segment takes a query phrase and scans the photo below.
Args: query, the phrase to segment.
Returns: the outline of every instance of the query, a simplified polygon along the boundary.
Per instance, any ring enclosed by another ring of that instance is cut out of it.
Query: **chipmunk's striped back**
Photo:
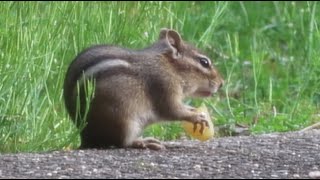
[[[101,75],[115,75],[121,73],[120,69],[121,70],[129,70],[131,64],[125,58],[121,59],[113,53],[116,51],[125,51],[121,48],[112,46],[104,45],[97,45],[99,46],[94,46],[85,50],[75,58],[73,62],[70,65],[67,72],[66,77],[64,84],[64,96],[66,107],[73,119],[75,118],[76,109],[75,104],[77,94],[76,93],[76,88],[78,82],[81,87],[85,79],[93,77],[98,80]],[[126,55],[127,51],[121,55]],[[83,102],[84,100],[79,99]]]

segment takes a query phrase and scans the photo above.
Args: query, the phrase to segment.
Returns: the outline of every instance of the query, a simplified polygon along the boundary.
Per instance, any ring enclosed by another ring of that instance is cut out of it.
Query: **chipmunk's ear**
[[[182,41],[181,37],[179,33],[173,30],[164,28],[160,31],[159,39],[161,40],[165,39],[170,48],[173,50],[173,58],[175,58],[175,59],[179,57],[182,50]]]

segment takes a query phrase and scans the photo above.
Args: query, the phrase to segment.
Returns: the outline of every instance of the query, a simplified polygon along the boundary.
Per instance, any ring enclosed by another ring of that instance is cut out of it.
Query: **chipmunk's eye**
[[[208,68],[210,65],[210,63],[208,59],[203,57],[199,57],[198,59],[200,63],[203,67]]]

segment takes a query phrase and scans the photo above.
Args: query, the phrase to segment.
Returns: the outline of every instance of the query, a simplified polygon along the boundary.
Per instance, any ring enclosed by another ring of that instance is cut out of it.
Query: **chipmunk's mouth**
[[[217,87],[213,87],[211,88],[204,88],[198,89],[195,93],[196,96],[204,97],[208,97],[211,96],[218,91],[218,88]]]
[[[212,95],[213,93],[210,91],[197,91],[196,95],[197,94],[199,96],[204,97],[208,97]]]

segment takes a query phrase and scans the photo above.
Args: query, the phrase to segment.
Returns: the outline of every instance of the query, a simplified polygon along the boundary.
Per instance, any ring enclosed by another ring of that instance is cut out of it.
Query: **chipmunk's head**
[[[209,57],[208,57],[202,53],[196,48],[189,44],[183,41],[179,33],[173,30],[164,28],[160,30],[159,40],[164,41],[169,48],[166,55],[173,67],[177,70],[181,77],[181,82],[184,92],[186,96],[199,96],[204,97],[211,96],[212,94],[217,92],[219,88],[223,85],[223,80],[218,71],[212,63]]]

